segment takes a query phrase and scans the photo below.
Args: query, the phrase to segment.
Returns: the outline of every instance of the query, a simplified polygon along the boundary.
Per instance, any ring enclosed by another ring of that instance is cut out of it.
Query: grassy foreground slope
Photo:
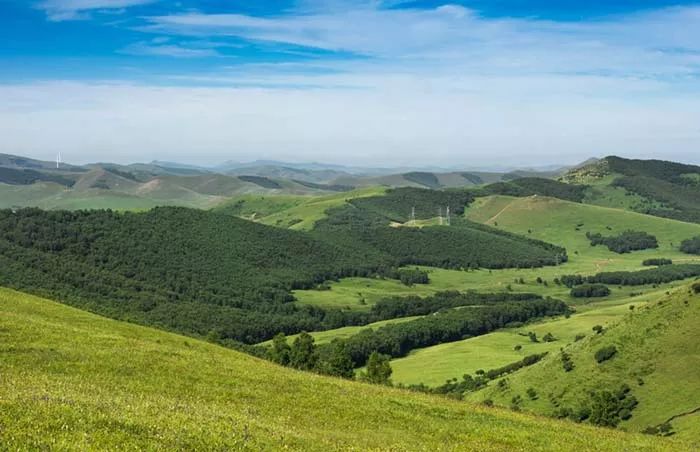
[[[218,346],[143,327],[101,318],[57,303],[0,288],[0,382],[0,444],[10,450],[38,449],[87,450],[221,450],[228,449],[261,450],[279,449],[328,450],[341,449],[378,450],[678,450],[688,445],[673,441],[587,427],[376,386],[372,386],[293,371]]]
[[[670,421],[678,436],[692,440],[700,447],[700,417],[690,414],[700,409],[700,343],[697,339],[697,326],[700,319],[700,295],[689,293],[687,286],[675,290],[668,296],[631,311],[616,324],[610,327],[602,334],[589,333],[587,338],[564,347],[574,365],[574,369],[568,372],[564,371],[560,353],[551,353],[543,362],[508,376],[504,387],[494,384],[472,396],[473,400],[491,399],[498,404],[507,405],[519,394],[522,398],[522,409],[543,414],[552,414],[556,409],[569,408],[575,410],[590,404],[590,391],[608,390],[615,391],[623,384],[627,384],[639,402],[630,419],[621,423],[620,427],[636,432]],[[598,363],[594,357],[595,352],[612,344],[618,351],[611,359]],[[532,400],[524,394],[531,387],[539,394],[539,398]]]

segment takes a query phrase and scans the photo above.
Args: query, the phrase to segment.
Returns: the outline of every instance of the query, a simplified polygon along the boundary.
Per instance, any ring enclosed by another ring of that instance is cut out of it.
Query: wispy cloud
[[[194,58],[215,57],[222,56],[218,51],[213,48],[196,48],[188,47],[176,44],[167,44],[144,42],[139,42],[130,45],[120,50],[121,53],[133,55],[150,56],[162,56],[178,58]]]
[[[408,70],[420,70],[421,65],[430,64],[438,70],[453,66],[455,72],[466,70],[502,74],[506,72],[520,73],[580,72],[650,76],[680,76],[697,74],[700,69],[696,53],[700,50],[700,7],[674,8],[589,22],[557,22],[533,19],[484,18],[472,10],[456,5],[446,5],[431,9],[387,9],[370,2],[358,2],[361,6],[352,9],[286,14],[274,17],[259,17],[237,14],[214,14],[192,13],[150,17],[143,30],[177,35],[234,37],[248,40],[302,46],[333,51],[344,51],[367,56],[395,66],[400,63]]]
[[[45,11],[48,19],[54,21],[78,20],[89,18],[90,11],[115,12],[123,12],[125,8],[152,3],[159,0],[46,0],[36,4],[37,8]]]

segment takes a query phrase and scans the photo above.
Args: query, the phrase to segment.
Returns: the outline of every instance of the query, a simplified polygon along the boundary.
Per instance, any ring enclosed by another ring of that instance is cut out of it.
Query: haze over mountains
[[[460,171],[424,168],[366,168],[317,163],[295,163],[272,161],[258,161],[243,163],[227,162],[211,167],[207,167],[169,162],[136,163],[125,165],[102,163],[75,165],[36,160],[24,157],[0,154],[0,183],[4,184],[0,190],[4,193],[0,205],[6,207],[33,205],[49,208],[58,207],[73,208],[106,206],[116,208],[139,207],[143,208],[158,205],[212,206],[233,195],[259,193],[314,194],[331,193],[378,185],[392,187],[409,186],[431,188],[462,187],[513,179],[517,177],[532,176],[550,177],[562,174],[567,168],[514,170],[500,172],[476,171]]]

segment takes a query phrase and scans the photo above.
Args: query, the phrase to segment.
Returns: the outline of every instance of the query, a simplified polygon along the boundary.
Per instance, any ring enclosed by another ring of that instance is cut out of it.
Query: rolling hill
[[[619,206],[640,212],[662,217],[693,222],[700,222],[700,166],[657,160],[638,160],[609,156],[594,163],[573,169],[561,177],[562,181],[577,184],[587,184],[591,186],[585,202],[614,207]]]
[[[0,394],[0,441],[7,449],[116,450],[212,450],[216,449],[257,450],[283,449],[296,450],[448,450],[467,449],[490,450],[680,450],[690,448],[689,443],[585,426],[383,387],[340,380],[291,370],[221,347],[164,332],[109,320],[46,300],[0,288],[0,324],[2,375]]]
[[[210,208],[221,203],[234,196],[251,194],[272,195],[320,195],[350,190],[352,187],[309,182],[294,172],[296,179],[287,178],[288,174],[271,174],[261,175],[256,172],[228,175],[194,167],[170,166],[161,166],[157,164],[141,164],[121,165],[106,163],[79,166],[62,164],[57,169],[55,163],[45,162],[0,153],[0,208],[37,207],[48,209],[68,209],[109,208],[119,210],[136,210],[168,205],[202,208]]]
[[[553,350],[547,358],[540,363],[503,378],[506,384],[492,383],[487,388],[470,396],[471,400],[482,400],[488,398],[501,405],[511,405],[514,396],[521,395],[520,409],[548,415],[566,415],[592,406],[595,402],[591,394],[602,390],[615,391],[624,385],[630,388],[629,392],[637,399],[638,405],[631,410],[631,418],[619,420],[625,430],[640,431],[670,422],[678,436],[693,439],[699,447],[700,423],[700,376],[696,371],[700,366],[700,348],[696,332],[700,316],[700,298],[697,291],[686,285],[644,306],[629,310],[625,316],[599,334],[590,330],[582,341],[569,341],[560,345],[573,364],[573,369],[567,372],[562,366],[562,352]],[[615,347],[616,354],[600,363],[595,353],[609,346]],[[535,398],[526,396],[526,391],[532,387],[540,397]]]

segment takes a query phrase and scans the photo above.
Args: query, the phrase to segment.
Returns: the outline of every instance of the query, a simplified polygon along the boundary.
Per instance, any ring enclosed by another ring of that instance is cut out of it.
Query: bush
[[[609,288],[602,284],[582,284],[582,285],[572,288],[570,294],[572,297],[579,298],[604,297],[609,296],[611,292]]]
[[[689,254],[700,254],[700,235],[695,237],[682,241],[680,247],[680,251]]]
[[[613,345],[607,346],[602,348],[595,352],[594,356],[597,362],[601,363],[610,359],[617,353],[617,348]]]
[[[672,265],[673,263],[671,259],[661,258],[653,258],[651,259],[647,259],[642,262],[642,265],[647,266],[657,266],[668,265]]]

